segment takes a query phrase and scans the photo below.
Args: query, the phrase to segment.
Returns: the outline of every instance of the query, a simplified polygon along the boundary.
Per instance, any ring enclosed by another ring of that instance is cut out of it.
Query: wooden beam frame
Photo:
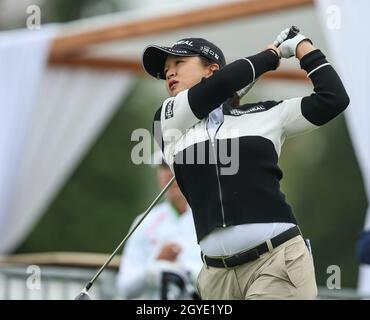
[[[140,61],[136,60],[111,58],[110,57],[90,58],[78,57],[76,58],[70,59],[63,62],[52,62],[53,65],[61,65],[77,67],[82,67],[95,69],[108,70],[116,70],[125,72],[129,71],[137,74],[143,76],[148,76],[144,71]],[[302,81],[306,81],[308,80],[304,71],[300,70],[278,70],[273,72],[268,72],[267,74],[263,75],[263,79],[280,80]]]
[[[149,35],[171,30],[210,24],[222,21],[227,21],[237,18],[253,16],[260,14],[312,5],[314,0],[252,0],[246,1],[232,2],[177,14],[152,18],[134,22],[126,23],[90,31],[57,37],[53,43],[51,53],[51,60],[62,60],[66,57],[73,55],[88,45]]]
[[[64,65],[76,67],[86,67],[98,69],[130,71],[139,74],[144,74],[142,66],[140,62],[136,60],[111,58],[107,57],[83,57],[84,48],[89,45],[150,35],[168,31],[226,21],[238,18],[247,17],[284,10],[313,5],[314,0],[249,0],[251,1],[241,0],[241,1],[222,4],[190,11],[173,15],[164,16],[112,26],[95,30],[68,35],[59,37],[54,40],[49,60],[50,64],[55,65]],[[298,70],[296,71],[277,71],[265,74],[263,79],[302,80],[307,80],[303,71]]]
[[[113,70],[126,71],[133,72],[139,74],[144,74],[144,70],[141,64],[138,60],[124,59],[120,59],[109,57],[74,57],[76,58],[67,59],[63,61],[50,61],[50,64],[57,66],[59,65],[97,69],[104,70]]]
[[[107,254],[79,252],[45,252],[43,253],[31,253],[10,255],[2,256],[0,259],[0,266],[8,266],[37,265],[42,265],[66,267],[98,268],[109,258]],[[118,270],[121,260],[121,256],[117,254],[106,268]]]

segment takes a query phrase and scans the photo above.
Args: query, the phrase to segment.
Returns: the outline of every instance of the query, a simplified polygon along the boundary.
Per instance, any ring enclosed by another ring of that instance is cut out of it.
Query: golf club
[[[91,299],[88,293],[89,289],[91,288],[93,284],[102,272],[110,262],[127,240],[137,228],[146,217],[159,200],[163,195],[169,188],[175,180],[175,175],[171,179],[163,189],[153,201],[136,224],[128,233],[125,237],[119,244],[110,256],[89,282],[86,285],[82,291],[76,296],[74,300],[91,300]]]

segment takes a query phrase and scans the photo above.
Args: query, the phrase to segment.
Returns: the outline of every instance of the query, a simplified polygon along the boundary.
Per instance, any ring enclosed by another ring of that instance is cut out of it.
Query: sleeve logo
[[[246,114],[261,112],[266,110],[266,108],[262,105],[256,105],[258,106],[254,106],[247,108],[249,109],[244,110],[236,109],[231,109],[230,108],[229,113],[234,116],[238,116]]]
[[[173,117],[174,116],[173,112],[174,100],[170,100],[166,106],[165,111],[165,119],[168,119]]]

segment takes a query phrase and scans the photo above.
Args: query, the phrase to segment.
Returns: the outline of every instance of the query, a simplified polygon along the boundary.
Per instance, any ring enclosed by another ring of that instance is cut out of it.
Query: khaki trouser
[[[312,257],[308,250],[302,237],[298,236],[289,240],[283,244],[260,256],[257,260],[243,264],[234,268],[216,268],[204,265],[198,277],[198,289],[199,293],[203,299],[236,299],[240,300],[247,299],[314,299],[317,294],[317,288]]]

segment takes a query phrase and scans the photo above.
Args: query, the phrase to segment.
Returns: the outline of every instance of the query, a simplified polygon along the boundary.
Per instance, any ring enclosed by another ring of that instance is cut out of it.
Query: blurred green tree
[[[282,183],[282,189],[286,192],[288,200],[292,205],[299,224],[305,236],[310,238],[313,250],[317,281],[321,285],[325,285],[328,277],[327,268],[331,265],[338,265],[341,269],[342,287],[356,286],[357,278],[357,265],[355,249],[358,234],[362,229],[366,208],[366,196],[364,192],[361,175],[346,127],[343,114],[321,128],[311,133],[300,136],[287,141],[283,150],[280,164],[285,174]]]

